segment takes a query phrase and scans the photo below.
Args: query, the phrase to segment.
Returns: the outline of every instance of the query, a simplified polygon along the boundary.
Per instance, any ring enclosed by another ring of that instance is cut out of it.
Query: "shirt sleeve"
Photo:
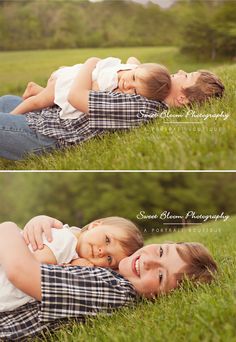
[[[44,245],[45,245],[50,248],[50,249],[54,255],[58,264],[67,263],[68,263],[79,255],[76,252],[76,250],[77,240],[73,233],[67,228],[64,228],[60,229],[52,229],[52,238],[53,238],[52,242],[48,242],[45,236],[43,236],[43,241]]]
[[[102,60],[98,62],[95,69],[93,73],[93,80],[97,81],[98,87],[100,91],[110,91],[114,90],[117,86],[117,82],[118,78],[117,71],[119,68],[121,64],[121,60],[117,58],[112,57],[108,57],[108,58]]]
[[[112,91],[117,88],[118,84],[118,71],[123,70],[128,70],[132,69],[137,68],[137,65],[131,64],[121,64],[121,60],[117,58],[111,57],[109,57],[105,59],[98,62],[94,72],[93,75],[93,79],[97,81],[99,90],[102,91]]]
[[[149,121],[156,117],[161,112],[167,108],[162,102],[160,102],[149,100],[139,95],[131,95],[113,92],[102,92],[90,91],[89,96],[89,124],[91,128],[98,129],[127,129],[138,126],[145,122]]]
[[[42,298],[40,314],[40,320],[44,323],[54,320],[66,318],[81,318],[89,315],[94,316],[102,312],[110,314],[115,309],[128,304],[138,297],[132,286],[127,280],[117,274],[117,276],[113,275],[111,270],[102,268],[77,267],[62,267],[54,265],[41,265],[41,282]]]
[[[114,67],[120,65],[121,65],[121,60],[119,58],[109,57],[104,59],[103,59],[98,62],[93,72],[93,80],[97,80],[97,77],[98,79],[100,73],[104,71],[103,70],[109,67]]]

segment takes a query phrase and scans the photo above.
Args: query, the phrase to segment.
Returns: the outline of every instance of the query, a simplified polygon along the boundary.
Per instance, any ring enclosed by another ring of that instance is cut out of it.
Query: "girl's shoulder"
[[[64,263],[68,263],[73,259],[79,256],[76,254],[77,239],[68,225],[64,225],[61,229],[52,228],[52,241],[50,242],[49,243],[44,235],[43,239],[43,243],[50,248],[53,253],[55,256],[58,264]]]
[[[81,229],[81,228],[74,226],[69,226],[68,224],[64,224],[62,229],[65,229],[71,232],[78,232],[79,231],[80,233]]]
[[[118,58],[113,57],[110,57],[103,59],[98,62],[96,66],[97,71],[100,71],[106,68],[110,68],[119,66],[120,64],[121,66],[121,60]]]

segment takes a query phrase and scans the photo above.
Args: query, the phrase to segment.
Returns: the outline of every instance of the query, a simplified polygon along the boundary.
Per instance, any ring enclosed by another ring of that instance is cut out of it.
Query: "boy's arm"
[[[135,64],[139,65],[142,63],[135,57],[129,57],[126,62],[126,64]]]
[[[27,294],[32,297],[40,301],[41,299],[41,275],[40,264],[33,256],[29,250],[16,224],[11,222],[7,222],[0,224],[0,263],[4,270],[10,282],[19,289]]]
[[[78,73],[78,74],[73,83],[69,93],[68,96],[68,102],[74,107],[80,111],[84,113],[88,113],[89,109],[88,103],[89,101],[89,92],[92,88],[92,72],[95,67],[97,63],[100,59],[95,57],[93,57],[86,60],[86,61],[83,65]]]

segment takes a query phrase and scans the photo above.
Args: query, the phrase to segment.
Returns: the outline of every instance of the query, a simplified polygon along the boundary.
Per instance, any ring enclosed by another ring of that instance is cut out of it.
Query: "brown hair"
[[[110,217],[102,218],[94,221],[101,221],[101,225],[107,225],[114,229],[118,228],[123,230],[124,234],[121,238],[117,239],[127,256],[131,255],[140,248],[143,247],[144,241],[143,242],[143,237],[140,231],[135,224],[131,221],[127,219],[120,217],[119,217],[113,216],[115,217]],[[88,228],[89,224],[88,224],[82,228],[81,233],[89,229]]]
[[[138,67],[141,71],[139,75],[138,76],[141,80],[143,83],[143,87],[144,91],[142,95],[148,98],[153,100],[157,100],[161,101],[165,99],[169,94],[171,87],[171,79],[170,74],[167,69],[167,68],[159,64],[151,63],[146,63],[138,66]]]
[[[177,243],[176,249],[178,253],[181,258],[187,265],[183,267],[179,273],[175,275],[177,279],[178,283],[181,283],[185,276],[194,282],[198,282],[209,283],[214,279],[218,268],[216,263],[207,248],[200,243],[190,242],[192,243],[183,242],[179,242],[181,243]]]
[[[201,74],[200,75],[197,79],[196,83],[192,86],[187,88],[183,88],[183,92],[191,104],[195,102],[200,104],[205,101],[211,98],[221,98],[223,95],[225,88],[223,84],[219,78],[214,74],[206,70],[199,70],[197,71]]]

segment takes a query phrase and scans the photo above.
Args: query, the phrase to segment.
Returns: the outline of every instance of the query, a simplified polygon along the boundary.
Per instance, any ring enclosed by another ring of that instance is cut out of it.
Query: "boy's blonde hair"
[[[148,99],[155,100],[163,101],[169,94],[171,87],[171,79],[170,74],[166,67],[162,65],[154,63],[146,63],[138,66],[141,71],[139,74],[139,78],[143,83],[143,96],[147,97]]]
[[[101,225],[105,225],[113,227],[114,229],[119,228],[117,229],[121,229],[125,232],[121,238],[117,238],[123,250],[127,256],[130,256],[144,245],[143,237],[140,231],[135,224],[131,221],[127,219],[120,217],[112,216],[114,217],[109,217],[98,219],[92,222],[101,221]],[[81,231],[82,233],[87,230],[88,230],[89,224],[87,224],[87,225],[83,227]]]
[[[179,283],[183,280],[185,276],[194,282],[210,283],[215,277],[218,268],[215,261],[206,247],[200,243],[191,242],[181,242],[177,244],[176,249],[178,253],[181,258],[187,265],[183,267],[181,271],[176,276],[178,283]]]
[[[225,88],[221,80],[214,74],[206,70],[199,70],[197,71],[201,74],[200,75],[197,79],[196,83],[192,86],[187,88],[183,88],[183,92],[189,101],[190,104],[194,103],[198,103],[200,104],[207,100],[211,98],[221,98],[223,95]]]

